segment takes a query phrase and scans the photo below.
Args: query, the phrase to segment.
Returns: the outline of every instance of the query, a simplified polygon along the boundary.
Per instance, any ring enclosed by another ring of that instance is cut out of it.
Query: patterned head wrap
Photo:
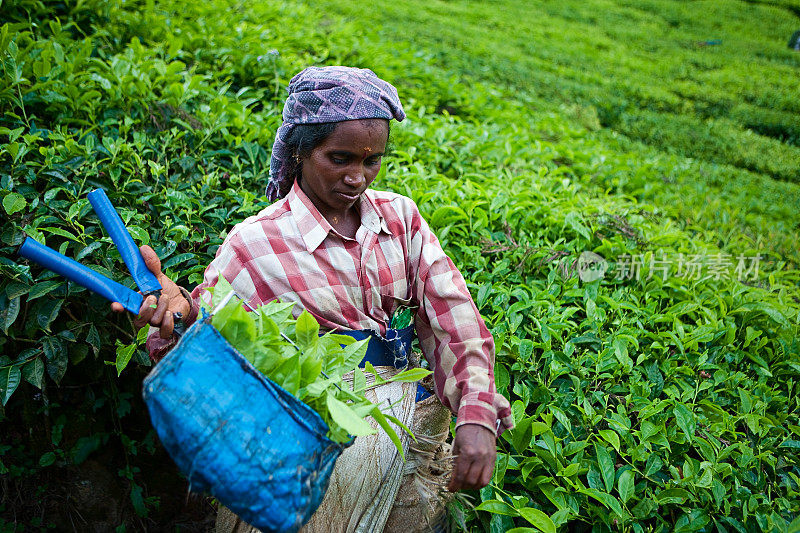
[[[283,110],[283,122],[278,130],[272,151],[269,181],[266,192],[270,201],[286,195],[292,178],[289,174],[292,154],[285,141],[297,124],[315,124],[374,118],[403,120],[405,115],[395,87],[377,77],[371,70],[340,66],[324,67],[308,67],[292,78],[287,90],[289,94]]]

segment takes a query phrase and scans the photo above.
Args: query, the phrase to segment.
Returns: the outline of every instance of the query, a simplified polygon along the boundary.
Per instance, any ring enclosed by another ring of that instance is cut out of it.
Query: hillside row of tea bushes
[[[601,171],[578,162],[573,173],[605,190],[631,195],[657,206],[692,231],[695,224],[719,233],[718,245],[728,247],[730,240],[746,240],[748,247],[765,249],[796,266],[800,257],[800,221],[795,208],[800,205],[797,79],[800,55],[785,46],[790,35],[800,27],[797,5],[790,3],[698,2],[686,3],[666,1],[626,2],[594,0],[586,2],[378,2],[368,16],[354,4],[327,1],[311,3],[322,13],[340,13],[359,27],[365,43],[390,43],[398,49],[424,50],[440,68],[461,73],[468,84],[477,79],[508,90],[509,98],[526,106],[524,115],[499,115],[494,106],[481,109],[481,117],[519,122],[520,128],[536,128],[536,118],[553,112],[594,132],[591,137],[599,142],[576,152],[604,158]],[[450,104],[448,111],[463,116],[461,108]],[[563,164],[574,166],[570,157],[560,157]],[[552,140],[545,131],[539,131],[539,138]],[[693,160],[671,154],[691,155]],[[720,40],[715,46],[703,43]]]
[[[796,238],[780,204],[714,226],[712,218],[748,208],[731,205],[694,223],[672,217],[682,212],[640,201],[659,194],[646,185],[686,179],[696,168],[721,178],[727,170],[656,152],[601,129],[586,106],[531,112],[532,97],[440,63],[442,48],[380,39],[381,26],[368,30],[364,19],[346,19],[316,7],[270,1],[255,4],[221,0],[197,4],[88,2],[75,6],[30,1],[1,6],[0,44],[5,89],[0,94],[0,183],[3,208],[0,301],[0,395],[5,406],[0,435],[0,470],[10,478],[8,492],[39,484],[39,498],[2,498],[0,509],[19,526],[39,527],[44,510],[65,523],[74,516],[47,497],[56,474],[118,448],[125,451],[118,473],[128,488],[128,502],[116,519],[129,526],[163,524],[158,487],[148,483],[147,458],[155,453],[152,433],[135,422],[139,380],[150,363],[134,342],[129,317],[111,316],[104,301],[17,258],[13,253],[26,234],[125,281],[125,269],[84,197],[93,187],[104,186],[137,240],[154,244],[169,275],[188,287],[197,282],[229,227],[263,207],[269,154],[288,78],[308,64],[345,64],[371,68],[397,86],[410,118],[392,129],[393,150],[376,185],[412,196],[465,276],[497,340],[496,382],[512,402],[518,425],[498,442],[499,460],[492,485],[475,494],[475,506],[454,505],[454,520],[468,530],[541,530],[724,531],[785,530],[798,514],[800,426],[796,385],[800,368],[798,272],[788,266]],[[708,274],[693,279],[671,267],[690,257],[710,258],[760,253],[769,256],[760,273],[739,281],[735,275]],[[601,280],[581,281],[574,265],[584,250],[606,257],[610,270]],[[620,275],[632,257],[638,258],[637,275]]]
[[[636,139],[703,160],[729,164],[797,183],[800,157],[800,127],[796,119],[800,106],[795,82],[800,56],[786,47],[790,36],[800,28],[800,8],[796,4],[699,1],[688,4],[661,0],[562,2],[482,2],[475,0],[455,2],[378,2],[368,18],[354,4],[327,2],[324,9],[348,14],[362,24],[379,19],[384,36],[400,36],[430,50],[459,69],[484,78],[511,84],[548,102],[564,102],[594,105],[602,124]]]

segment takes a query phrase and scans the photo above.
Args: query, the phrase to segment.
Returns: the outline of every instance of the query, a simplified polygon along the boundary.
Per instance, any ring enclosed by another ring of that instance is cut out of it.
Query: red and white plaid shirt
[[[353,240],[336,232],[296,183],[289,194],[233,228],[204,274],[204,281],[191,293],[194,300],[202,297],[210,303],[210,294],[204,289],[215,285],[220,274],[230,282],[237,295],[254,307],[275,299],[296,302],[295,317],[306,308],[326,330],[349,330],[370,329],[384,334],[394,311],[401,305],[419,306],[415,319],[416,332],[423,352],[434,374],[435,392],[444,405],[457,414],[457,425],[478,424],[499,432],[514,426],[508,400],[496,392],[493,371],[495,349],[494,341],[472,299],[461,274],[446,254],[411,199],[394,193],[368,190],[359,199],[361,223]],[[158,343],[156,334],[147,345],[153,351]]]

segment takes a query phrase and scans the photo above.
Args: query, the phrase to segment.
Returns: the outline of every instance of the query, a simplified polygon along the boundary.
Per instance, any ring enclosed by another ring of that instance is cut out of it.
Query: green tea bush
[[[688,9],[679,4],[657,2],[591,3],[554,3],[531,6],[504,2],[501,7],[474,2],[443,3],[380,2],[376,14],[382,24],[370,24],[370,54],[383,61],[381,53],[387,46],[403,50],[406,39],[414,39],[411,48],[431,51],[438,70],[457,71],[468,86],[481,79],[495,92],[506,86],[508,96],[502,104],[483,105],[478,117],[517,122],[533,130],[533,139],[558,141],[556,150],[567,146],[587,163],[572,169],[579,178],[646,201],[688,227],[719,233],[717,241],[722,247],[764,249],[797,266],[800,231],[792,209],[800,200],[796,147],[787,141],[783,152],[774,139],[749,134],[744,127],[757,132],[776,123],[787,131],[798,111],[792,70],[800,64],[800,56],[785,47],[785,36],[795,31],[785,12],[770,6],[703,2]],[[663,111],[666,136],[659,136],[650,147],[607,127],[592,134],[561,131],[566,122],[578,123],[593,132],[600,124],[580,114],[617,124],[624,115],[631,124],[651,124],[641,132],[651,137],[659,132],[651,117]],[[356,8],[337,2],[319,2],[321,9],[361,20]],[[779,181],[767,175],[734,166],[732,160],[751,168],[782,168],[790,173]],[[700,46],[710,34],[723,37],[720,46]],[[725,117],[711,137],[706,120]],[[663,153],[680,153],[688,149],[695,162]],[[700,145],[710,146],[721,160],[699,150]],[[664,98],[643,100],[643,95],[659,94]],[[716,13],[717,18],[699,17],[695,13]],[[691,139],[700,135],[703,141],[696,147]],[[516,112],[505,113],[510,103]]]
[[[632,138],[639,139],[648,144],[666,147],[687,155],[698,156],[711,161],[724,162],[737,167],[795,182],[797,182],[800,148],[788,146],[778,140],[761,138],[751,130],[743,130],[727,119],[709,119],[702,123],[693,118],[659,113],[641,111],[630,115],[624,114],[607,124]],[[766,123],[754,126],[768,132],[777,130],[779,136],[794,129]]]
[[[129,285],[124,267],[84,197],[93,187],[104,187],[137,241],[154,244],[167,274],[186,287],[196,284],[231,225],[264,207],[269,154],[288,78],[308,64],[346,64],[370,68],[397,85],[409,117],[392,131],[394,149],[375,185],[412,196],[467,280],[477,304],[496,337],[496,386],[511,399],[518,427],[502,435],[493,483],[475,495],[475,506],[454,505],[453,516],[466,530],[725,531],[787,530],[798,515],[800,427],[798,404],[800,299],[795,185],[736,167],[731,152],[720,152],[725,165],[684,159],[661,137],[648,146],[600,126],[605,112],[596,100],[625,87],[620,116],[663,126],[686,119],[679,110],[697,107],[660,78],[649,54],[707,37],[665,2],[622,4],[601,13],[592,5],[549,6],[556,11],[537,30],[548,46],[512,46],[522,15],[471,3],[435,3],[445,14],[406,12],[399,2],[379,9],[369,17],[405,16],[402,29],[419,29],[417,42],[406,42],[396,26],[375,24],[344,5],[216,2],[103,2],[74,5],[34,1],[0,5],[4,89],[0,93],[0,193],[5,216],[0,227],[0,329],[0,397],[4,406],[0,470],[18,483],[81,462],[118,442],[127,454],[119,475],[129,482],[129,502],[139,519],[157,512],[156,500],[146,492],[134,456],[154,453],[153,437],[123,428],[148,361],[127,317],[110,316],[107,302],[18,258],[14,252],[26,234]],[[794,111],[781,72],[763,67],[765,87],[744,80],[734,64],[724,75],[746,91],[751,113],[766,99],[778,97],[782,112]],[[719,142],[738,153],[736,107],[718,86],[705,111],[726,125]],[[578,270],[584,251],[604,258],[605,276],[588,281]],[[105,427],[66,423],[102,409],[104,401],[119,406]],[[740,279],[731,273],[739,256],[765,255],[761,271]],[[760,138],[775,148],[772,172],[791,171],[793,147]],[[630,50],[645,31],[664,27],[670,39],[654,40],[643,53]],[[705,275],[693,279],[672,268],[690,258],[702,258]],[[467,47],[453,35],[479,19],[486,23]],[[691,56],[711,72],[716,64],[693,48],[673,60],[672,69]],[[63,436],[41,435],[31,411],[62,428]],[[565,19],[587,31],[577,44],[563,41]],[[528,64],[546,89],[518,90]],[[67,390],[85,391],[80,402],[45,403]],[[743,25],[741,11],[726,5],[719,15]],[[597,53],[614,62],[599,70],[585,67]],[[728,269],[711,270],[713,259],[729,261]],[[609,35],[587,28],[594,16]],[[794,60],[773,47],[768,50],[776,59]],[[644,71],[632,87],[626,73]],[[481,54],[494,54],[497,65],[487,65]],[[675,127],[675,143],[688,138]]]
[[[576,274],[566,278],[549,262],[560,256],[570,266],[579,250],[589,247],[608,257],[637,246],[622,234],[596,241],[603,219],[590,227],[573,213],[595,214],[599,202],[575,202],[576,190],[571,184],[556,193],[558,181],[529,175],[469,188],[441,177],[416,198],[423,205],[434,202],[433,218],[437,231],[447,234],[449,249],[458,264],[468,265],[479,307],[492,325],[498,345],[497,383],[512,399],[518,426],[505,437],[494,486],[483,490],[477,514],[465,510],[465,522],[477,517],[487,529],[532,525],[548,530],[549,522],[528,510],[532,502],[549,516],[555,527],[604,524],[611,529],[759,530],[781,529],[796,515],[794,483],[785,486],[784,494],[764,502],[763,493],[798,474],[794,448],[797,407],[794,395],[779,394],[769,384],[779,374],[794,383],[800,346],[791,334],[798,316],[786,317],[777,309],[793,308],[790,282],[782,289],[788,299],[768,305],[740,283],[709,280],[689,284],[683,279],[642,271],[640,280],[581,282]],[[686,255],[703,252],[686,234],[632,213],[627,221],[641,232],[641,238]],[[625,206],[603,201],[604,211],[625,213]],[[476,214],[475,204],[493,206],[483,214]],[[784,471],[772,470],[756,456]],[[761,409],[753,410],[760,396]]]
[[[510,85],[516,93],[534,94],[543,105],[564,101],[596,107],[603,125],[631,137],[686,156],[723,165],[733,165],[797,184],[800,173],[800,152],[796,142],[796,117],[800,110],[795,79],[800,56],[785,46],[790,35],[797,30],[796,8],[770,3],[695,2],[691,6],[661,1],[610,2],[490,3],[467,0],[459,2],[380,2],[375,16],[384,24],[378,27],[383,40],[412,40],[415,46],[436,50],[441,64],[462,71],[471,78]],[[358,8],[346,3],[322,1],[324,9],[359,19]],[[655,118],[663,112],[662,132]]]

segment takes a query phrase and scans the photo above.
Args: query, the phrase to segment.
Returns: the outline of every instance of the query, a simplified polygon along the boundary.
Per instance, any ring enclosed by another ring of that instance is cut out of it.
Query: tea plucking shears
[[[19,248],[18,254],[102,296],[112,302],[119,302],[129,312],[138,315],[144,298],[151,295],[160,297],[162,288],[157,278],[148,268],[138,248],[121,218],[111,203],[103,189],[98,188],[88,194],[88,199],[101,223],[111,237],[141,294],[28,237]],[[174,332],[179,336],[186,330],[181,313],[174,313]]]

